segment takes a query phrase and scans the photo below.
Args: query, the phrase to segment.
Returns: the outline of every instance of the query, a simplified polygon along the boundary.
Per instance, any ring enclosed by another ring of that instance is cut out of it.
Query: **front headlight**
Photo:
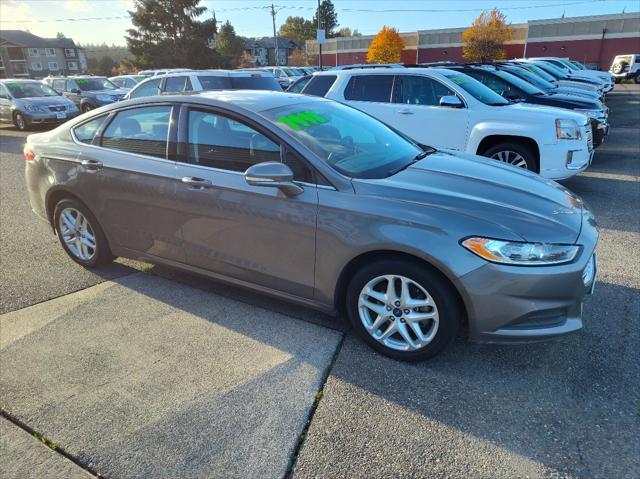
[[[106,102],[110,102],[113,101],[113,98],[109,95],[102,94],[99,94],[95,96],[98,101]]]
[[[478,237],[472,237],[464,240],[461,244],[470,251],[488,261],[502,264],[528,266],[556,265],[573,261],[579,250],[579,246],[573,245],[517,242]]]
[[[575,120],[569,119],[555,119],[556,131],[556,135],[558,139],[580,140],[581,136],[580,129],[578,124]]]
[[[26,104],[25,106],[25,110],[29,112],[36,113],[42,113],[47,112],[41,106],[30,104]]]

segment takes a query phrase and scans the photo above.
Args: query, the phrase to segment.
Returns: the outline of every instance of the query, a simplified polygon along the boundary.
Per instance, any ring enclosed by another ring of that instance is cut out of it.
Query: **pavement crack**
[[[44,445],[56,453],[62,456],[94,477],[101,479],[106,479],[105,476],[101,475],[91,467],[85,464],[68,452],[57,443],[51,439],[40,433],[12,415],[4,409],[0,407],[0,416],[1,416],[39,441]]]
[[[297,441],[290,459],[285,473],[282,479],[292,479],[295,466],[300,452],[305,441],[315,413],[324,394],[324,390],[327,381],[334,367],[345,340],[347,333],[342,333],[342,336],[335,350],[330,363],[327,368],[322,378],[320,386],[317,392],[302,431],[298,437]]]

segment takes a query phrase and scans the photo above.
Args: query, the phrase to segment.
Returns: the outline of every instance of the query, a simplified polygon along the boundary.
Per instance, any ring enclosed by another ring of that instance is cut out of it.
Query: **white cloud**
[[[25,30],[29,27],[29,23],[25,23],[23,22],[33,20],[33,16],[31,6],[26,3],[21,3],[15,0],[4,0],[0,2],[0,27],[3,29],[16,29]]]
[[[82,12],[86,12],[91,10],[91,6],[87,0],[66,0],[64,4],[65,10],[75,13]]]

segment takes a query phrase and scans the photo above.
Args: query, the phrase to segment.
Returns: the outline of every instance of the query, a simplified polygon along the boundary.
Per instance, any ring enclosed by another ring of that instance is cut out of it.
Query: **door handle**
[[[83,167],[88,170],[93,171],[97,171],[102,169],[103,167],[103,163],[99,161],[90,159],[85,159],[81,161],[82,168]]]
[[[209,188],[212,186],[212,182],[206,179],[195,177],[183,177],[181,181],[185,184],[195,189],[200,189]]]
[[[405,115],[411,115],[415,113],[412,110],[408,109],[399,109],[401,110],[397,110],[397,113]]]

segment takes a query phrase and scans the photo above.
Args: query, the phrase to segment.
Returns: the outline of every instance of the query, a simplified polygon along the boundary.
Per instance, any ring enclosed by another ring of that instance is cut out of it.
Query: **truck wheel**
[[[494,146],[485,151],[482,155],[514,166],[527,169],[534,172],[538,172],[537,163],[535,156],[528,148],[518,143],[503,143]]]

